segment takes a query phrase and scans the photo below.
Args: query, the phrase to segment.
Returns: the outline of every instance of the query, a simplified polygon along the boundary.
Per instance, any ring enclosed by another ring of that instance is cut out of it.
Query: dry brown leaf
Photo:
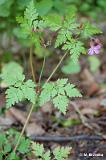
[[[4,127],[6,126],[10,126],[15,122],[10,119],[5,117],[0,117],[0,126]]]
[[[41,111],[45,113],[52,113],[52,109],[53,111],[52,107],[53,108],[51,103],[49,102],[46,103],[46,104],[42,106]]]
[[[24,124],[26,120],[26,116],[25,112],[24,112],[20,110],[15,108],[12,108],[9,110],[16,120],[23,124]]]
[[[94,115],[98,113],[98,110],[97,109],[89,108],[83,108],[81,111],[81,112],[83,115],[85,114],[89,115],[88,114]]]
[[[29,123],[26,128],[26,133],[28,137],[35,135],[42,135],[46,132],[45,131],[40,125],[41,124],[38,124],[35,122],[31,123]]]

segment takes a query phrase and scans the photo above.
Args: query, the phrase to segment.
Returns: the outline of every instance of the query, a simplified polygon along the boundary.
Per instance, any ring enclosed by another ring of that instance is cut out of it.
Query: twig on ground
[[[74,108],[75,110],[78,114],[80,119],[84,125],[85,126],[89,128],[89,129],[93,129],[93,127],[89,125],[86,121],[86,117],[84,116],[83,115],[80,111],[79,107],[75,104],[77,103],[71,101],[70,103]]]
[[[30,138],[35,141],[37,141],[41,142],[39,141],[44,142],[54,142],[61,143],[75,141],[73,142],[78,141],[99,141],[106,140],[106,139],[103,138],[103,137],[95,135],[90,136],[88,135],[77,135],[75,136],[68,137],[58,136],[31,136]]]

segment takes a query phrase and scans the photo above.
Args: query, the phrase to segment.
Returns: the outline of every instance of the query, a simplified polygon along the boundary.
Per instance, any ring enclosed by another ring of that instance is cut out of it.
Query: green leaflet
[[[66,31],[63,29],[61,29],[58,34],[57,37],[55,44],[55,48],[56,48],[65,43],[67,39]]]
[[[16,130],[9,129],[8,132],[4,133],[4,132],[0,134],[0,150],[1,148],[0,154],[0,158],[1,158],[0,160],[2,160],[3,160],[6,155],[6,160],[8,159],[9,160],[20,160],[19,156],[17,157],[15,153],[13,151],[13,147],[16,143],[19,137],[19,132],[14,131]],[[21,141],[17,149],[18,152],[22,154],[28,153],[30,150],[31,141],[28,139],[22,136],[21,139]]]
[[[55,107],[59,109],[61,112],[65,114],[66,112],[66,110],[68,106],[69,101],[67,97],[68,96],[61,95],[56,96],[53,100],[53,103]]]
[[[0,0],[0,17],[8,17],[10,15],[10,11],[11,7],[14,2],[13,0],[7,1],[9,0],[2,0],[4,1]]]
[[[37,157],[41,156],[42,158],[44,151],[44,149],[43,144],[35,143],[33,141],[32,146],[33,152]]]
[[[26,138],[22,137],[21,142],[17,150],[21,153],[24,153],[22,154],[27,153],[28,153],[30,148],[30,140],[28,139],[24,139]]]
[[[74,85],[69,83],[68,80],[69,79],[59,79],[55,82],[52,82],[48,83],[43,86],[43,89],[40,96],[40,105],[42,105],[47,102],[51,100],[56,108],[58,108],[61,112],[65,114],[67,109],[67,107],[69,103],[69,98],[74,97],[80,97],[82,96],[78,90],[76,89]]]
[[[73,17],[70,16],[70,17],[71,18],[67,17],[66,18],[63,23],[64,24],[61,24],[60,28],[58,29],[60,29],[57,36],[55,44],[55,48],[56,48],[62,45],[69,40],[71,40],[72,36],[73,32],[74,34],[74,30],[78,31],[76,30],[79,25],[79,24],[76,23],[76,20],[73,15]]]
[[[43,1],[36,2],[35,5],[36,8],[38,13],[41,15],[45,15],[46,14],[50,11],[53,6],[53,1],[51,0],[41,0]]]
[[[68,158],[69,155],[71,150],[71,147],[58,147],[53,150],[53,152],[50,150],[46,150],[43,145],[44,144],[38,144],[40,143],[33,142],[29,139],[22,136],[21,139],[20,143],[17,149],[18,153],[19,153],[18,155],[12,150],[14,145],[16,145],[18,139],[20,134],[16,131],[13,129],[9,129],[9,131],[5,133],[0,133],[0,150],[1,148],[0,155],[1,160],[3,160],[6,155],[6,159],[11,160],[20,160],[20,154],[23,155],[23,154],[27,157],[29,158],[32,157],[35,159],[40,160],[53,160],[51,159],[60,160],[67,160],[63,158]],[[11,140],[14,139],[14,141]]]
[[[79,62],[76,62],[76,63],[72,61],[71,56],[70,59],[68,59],[66,63],[62,68],[62,72],[66,74],[75,74],[80,72],[81,68]]]
[[[14,86],[9,87],[6,91],[6,104],[7,108],[8,108],[15,104],[16,103],[20,102],[25,99],[26,99],[33,103],[34,104],[36,99],[35,86],[34,82],[31,81],[33,80],[28,80],[28,81],[21,83],[18,87]]]
[[[9,88],[6,91],[6,104],[7,108],[8,108],[15,104],[16,103],[17,103],[25,99],[26,99],[33,103],[33,104],[35,103],[36,95],[35,89],[35,85],[33,81],[29,79],[30,80],[25,81],[25,77],[23,73],[22,67],[18,64],[15,62],[11,62],[7,64],[3,67],[1,76],[3,80],[3,82],[7,84]]]
[[[93,36],[93,35],[102,33],[102,31],[100,29],[93,25],[88,22],[84,24],[84,29],[83,27],[82,33],[85,38]]]
[[[90,70],[95,73],[98,69],[99,68],[101,63],[99,59],[100,58],[98,58],[95,56],[90,56],[89,58],[88,56],[88,60],[90,65]]]
[[[44,20],[46,24],[46,27],[49,27],[51,31],[56,31],[61,28],[61,22],[62,24],[61,19],[63,18],[59,15],[55,13],[56,14],[50,14],[46,16],[43,17]]]
[[[47,51],[46,49],[45,51],[41,45],[41,39],[43,39],[43,34],[41,35],[37,41],[36,38],[35,33],[39,34],[38,33],[38,32],[42,33],[44,31],[49,29],[49,30],[53,32],[57,32],[57,37],[55,41],[55,48],[62,46],[63,51],[64,50],[68,50],[70,52],[71,56],[71,58],[73,62],[78,61],[79,57],[81,53],[85,53],[85,49],[82,42],[80,41],[81,35],[84,37],[90,37],[95,34],[101,33],[101,30],[96,27],[92,25],[88,22],[83,24],[80,24],[77,20],[75,14],[67,14],[63,17],[55,13],[51,13],[45,16],[45,12],[47,12],[52,8],[53,4],[54,3],[50,0],[45,1],[45,0],[40,1],[42,2],[36,3],[38,2],[34,3],[37,5],[34,5],[33,1],[30,2],[24,13],[24,17],[18,17],[17,20],[20,24],[21,26],[23,38],[26,34],[26,37],[30,36],[31,40],[32,43],[37,45],[36,46],[35,52],[37,52],[40,58],[44,52],[48,52]],[[44,12],[44,10],[40,11],[42,7],[41,6],[45,6],[45,3],[47,3],[47,9],[46,7]],[[38,12],[37,14],[36,9],[40,13],[38,16]],[[41,56],[40,54],[41,52]]]
[[[41,160],[51,160],[50,155],[50,151],[45,152],[45,150],[43,144],[36,143],[32,143],[32,147],[33,153],[34,153],[36,157],[41,157]]]
[[[40,21],[39,19],[38,15],[39,16],[34,5],[34,3],[35,2],[31,1],[26,9],[24,13],[24,16],[22,17],[23,16],[17,17],[17,21],[20,25],[23,33],[27,35],[28,37],[28,35],[32,36],[32,31],[38,29],[38,28],[41,29],[45,26],[44,21],[41,19]]]
[[[4,83],[5,83],[9,86],[14,85],[19,81],[23,82],[25,78],[25,76],[23,74],[23,70],[21,66],[17,63],[15,62],[11,62],[6,64],[5,64],[2,70],[2,74],[1,75],[2,78]]]
[[[42,105],[49,101],[50,101],[51,97],[51,96],[56,94],[54,88],[54,83],[48,83],[43,86],[43,91],[41,92],[40,99],[40,105]]]
[[[66,157],[67,159],[69,155],[71,150],[71,147],[60,147],[62,148],[59,147],[55,148],[53,152],[53,154],[52,154],[51,153],[50,150],[46,151],[45,150],[43,144],[35,143],[37,142],[32,142],[32,147],[33,153],[36,157],[37,159],[39,156],[40,159],[38,160],[52,160],[52,159],[59,160],[66,160]],[[52,155],[52,158],[51,158],[51,154]]]
[[[67,159],[69,154],[70,154],[71,147],[60,147],[62,148],[59,147],[55,148],[55,150],[53,152],[54,155],[56,160],[66,160]]]
[[[75,62],[77,62],[81,53],[83,53],[83,55],[86,51],[84,47],[84,44],[82,42],[78,41],[77,41],[73,39],[74,40],[72,40],[68,42],[66,42],[66,45],[65,43],[62,49],[64,50],[68,50],[70,52],[72,61]]]

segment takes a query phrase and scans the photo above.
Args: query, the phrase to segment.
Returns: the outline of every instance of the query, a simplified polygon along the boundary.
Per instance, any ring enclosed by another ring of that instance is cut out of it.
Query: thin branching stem
[[[32,111],[33,111],[35,105],[33,103],[32,105],[29,112],[26,120],[21,132],[16,144],[13,151],[16,152],[17,148],[19,145],[21,138],[23,135],[27,125],[31,116]],[[31,71],[34,82],[36,82],[35,77],[33,65],[33,54],[32,50],[33,52],[33,48],[31,45],[30,51],[30,55],[29,59],[30,63]]]
[[[29,53],[30,55],[29,59],[30,63],[31,72],[34,82],[36,82],[35,73],[34,73],[33,60],[33,46],[31,46],[30,49],[30,53]]]
[[[19,147],[20,141],[23,135],[25,130],[30,118],[32,112],[35,105],[33,103],[29,112],[26,120],[21,132],[17,142],[13,151],[16,152],[18,145]]]
[[[44,56],[43,63],[42,67],[39,78],[38,85],[39,86],[40,86],[42,75],[44,70],[45,64],[45,54]]]
[[[52,77],[59,67],[63,61],[66,56],[68,52],[66,52],[62,57],[57,65],[53,70],[49,77],[48,78],[45,83],[48,83]]]
[[[36,105],[32,105],[27,117],[26,121],[21,132],[17,142],[13,151],[16,152],[17,149],[20,143],[20,142],[25,130],[31,116],[33,110],[35,106]],[[48,83],[54,74],[57,70],[61,63],[62,63],[68,52],[66,52],[62,57],[59,62],[56,66],[53,71],[48,78],[45,83]],[[34,71],[32,61],[32,48],[31,46],[30,53],[30,61],[31,69],[34,82],[35,80]],[[45,61],[46,60],[44,60],[41,72],[40,77],[41,77],[44,69]],[[39,82],[40,80],[41,82],[41,78],[38,78],[40,79]]]

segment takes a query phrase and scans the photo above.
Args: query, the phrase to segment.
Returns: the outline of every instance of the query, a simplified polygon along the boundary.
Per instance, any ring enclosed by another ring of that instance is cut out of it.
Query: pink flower
[[[95,46],[92,45],[90,49],[88,51],[89,56],[90,55],[99,54],[100,52],[101,46],[102,48],[101,44],[99,44]]]

